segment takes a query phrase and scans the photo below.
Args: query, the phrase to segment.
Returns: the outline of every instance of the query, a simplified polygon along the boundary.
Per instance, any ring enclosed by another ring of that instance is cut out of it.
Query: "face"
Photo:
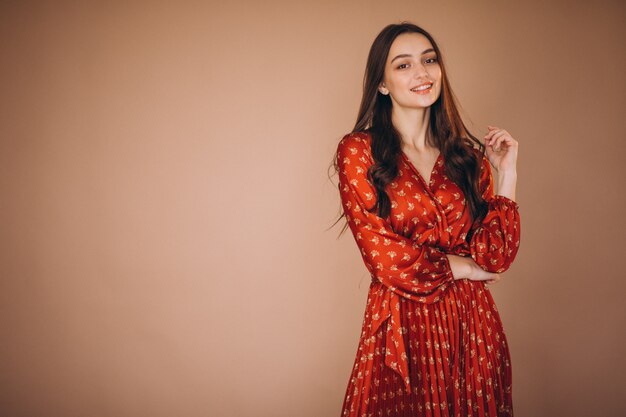
[[[379,92],[390,95],[394,108],[400,107],[409,108],[425,108],[431,106],[439,96],[441,88],[441,68],[436,54],[429,40],[424,35],[417,33],[403,33],[395,38],[390,48],[385,68],[383,80],[379,86]],[[433,85],[429,88],[420,91],[416,89],[426,83]]]

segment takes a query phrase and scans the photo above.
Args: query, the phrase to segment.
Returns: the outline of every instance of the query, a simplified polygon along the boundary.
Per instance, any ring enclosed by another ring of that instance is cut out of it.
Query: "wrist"
[[[458,255],[446,254],[449,264],[453,274],[454,279],[461,279],[466,278],[472,273],[472,269],[470,262],[474,260],[470,257],[466,257]]]
[[[509,171],[504,171],[498,175],[497,187],[498,191],[496,194],[504,196],[514,201],[515,201],[515,195],[517,178],[517,174],[515,170],[511,170]]]
[[[467,259],[466,257],[466,262],[463,263],[463,277],[470,277],[472,272],[472,268],[473,258],[469,257]]]

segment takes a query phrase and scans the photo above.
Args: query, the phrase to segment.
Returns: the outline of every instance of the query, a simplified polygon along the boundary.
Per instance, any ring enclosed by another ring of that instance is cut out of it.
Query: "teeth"
[[[429,88],[433,85],[431,84],[430,84],[414,89],[410,90],[412,91],[421,91]]]

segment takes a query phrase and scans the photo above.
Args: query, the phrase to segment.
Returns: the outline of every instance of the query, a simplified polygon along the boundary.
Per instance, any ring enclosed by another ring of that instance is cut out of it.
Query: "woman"
[[[364,92],[356,125],[339,143],[334,163],[339,175],[339,188],[344,215],[356,241],[366,266],[372,277],[358,350],[343,402],[342,416],[512,416],[512,377],[509,350],[499,314],[487,284],[497,282],[515,259],[520,242],[520,217],[515,199],[517,143],[506,130],[489,125],[483,144],[468,131],[460,118],[446,74],[441,52],[431,35],[418,26],[404,22],[385,27],[375,40],[370,50],[364,81]],[[496,195],[490,164],[500,173]]]

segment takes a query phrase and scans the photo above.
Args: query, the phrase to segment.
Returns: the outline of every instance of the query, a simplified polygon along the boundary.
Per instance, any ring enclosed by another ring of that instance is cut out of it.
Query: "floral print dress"
[[[512,416],[512,376],[509,350],[499,314],[490,292],[484,282],[467,279],[454,280],[446,254],[469,256],[484,269],[491,272],[505,272],[518,252],[520,237],[519,205],[507,197],[494,194],[491,166],[485,156],[481,169],[480,189],[489,206],[487,215],[468,240],[472,220],[462,190],[445,175],[442,154],[438,156],[428,185],[403,151],[399,157],[399,175],[385,188],[391,200],[391,216],[386,220],[369,211],[376,201],[376,190],[367,178],[367,170],[373,163],[368,132],[346,134],[338,144],[339,190],[343,210],[366,267],[372,277],[356,357],[343,401],[341,417],[440,416]]]

